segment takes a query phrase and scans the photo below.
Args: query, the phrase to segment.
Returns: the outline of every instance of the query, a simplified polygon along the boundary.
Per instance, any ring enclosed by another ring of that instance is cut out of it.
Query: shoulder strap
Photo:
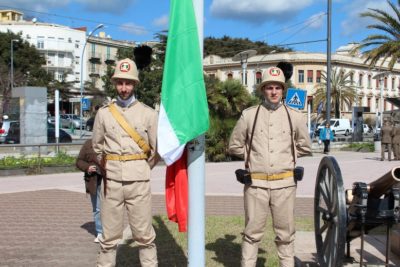
[[[291,118],[289,114],[289,112],[285,104],[282,105],[284,106],[287,113],[290,128],[291,134],[292,147],[291,145],[292,154],[295,167],[296,165],[295,148],[294,140],[293,129]]]
[[[132,138],[146,154],[150,152],[150,148],[149,146],[143,138],[131,127],[120,113],[113,102],[109,105],[109,109],[114,118],[115,118],[120,125]]]
[[[256,123],[258,116],[261,105],[262,104],[260,104],[257,109],[253,124],[251,135],[249,146],[249,147],[245,164],[245,168],[248,169],[249,169],[249,162],[250,154],[252,143],[253,138],[255,129]]]

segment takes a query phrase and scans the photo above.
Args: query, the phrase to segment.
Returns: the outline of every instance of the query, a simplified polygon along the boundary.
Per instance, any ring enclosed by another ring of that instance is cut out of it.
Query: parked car
[[[60,127],[65,128],[70,128],[73,124],[73,127],[77,129],[81,127],[80,126],[81,121],[80,117],[74,114],[61,114],[60,117]],[[86,125],[86,123],[84,119],[82,119],[82,128],[84,129]]]
[[[89,118],[86,122],[86,130],[88,131],[92,131],[93,129],[93,128],[95,117],[93,117]]]
[[[13,121],[10,125],[9,131],[7,136],[5,140],[5,143],[12,144],[19,144],[20,142],[20,125],[19,121]],[[54,143],[56,142],[55,137],[55,129],[53,124],[47,123],[47,142],[50,143]],[[64,130],[60,129],[59,134],[59,143],[71,143],[72,139],[70,135],[66,132]]]
[[[363,124],[363,133],[365,134],[373,132],[372,131],[371,127],[369,125],[365,124]]]
[[[347,136],[352,133],[352,128],[349,119],[338,119],[334,118],[329,121],[330,127],[334,135],[341,134],[345,134],[343,135]],[[321,129],[325,127],[325,121],[319,126],[318,127],[318,134]]]
[[[7,135],[8,135],[10,127],[11,124],[16,122],[17,121],[13,120],[4,119],[0,124],[0,143],[5,143]]]

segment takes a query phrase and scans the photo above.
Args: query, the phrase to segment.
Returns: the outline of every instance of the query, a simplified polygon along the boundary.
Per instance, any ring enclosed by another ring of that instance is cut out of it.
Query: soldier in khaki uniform
[[[295,237],[294,214],[294,209],[296,190],[296,183],[293,177],[294,160],[292,152],[293,144],[296,158],[304,155],[311,154],[311,145],[306,124],[306,118],[301,112],[288,108],[293,128],[294,139],[292,144],[288,114],[281,102],[283,93],[286,88],[284,75],[281,69],[274,67],[268,69],[264,72],[262,82],[259,87],[264,96],[264,100],[259,111],[251,147],[249,147],[249,142],[255,117],[257,106],[251,107],[243,111],[232,133],[229,144],[229,153],[246,158],[248,149],[250,149],[249,167],[252,179],[252,185],[244,185],[245,227],[243,232],[241,267],[256,266],[258,247],[264,234],[267,217],[267,210],[270,209],[272,217],[274,230],[276,235],[275,240],[281,267],[294,267],[294,241]]]
[[[393,131],[392,126],[391,126],[389,121],[385,121],[383,126],[381,130],[381,161],[384,161],[385,157],[385,150],[387,147],[388,151],[388,160],[391,161],[391,155],[392,137]]]
[[[395,123],[392,130],[392,146],[393,150],[394,160],[400,160],[400,126],[399,122],[395,122]]]
[[[100,239],[101,248],[97,261],[97,266],[115,266],[117,245],[123,234],[123,218],[124,210],[127,210],[128,220],[132,233],[133,238],[139,246],[139,254],[141,266],[157,266],[157,252],[154,242],[156,234],[152,225],[150,180],[150,170],[155,165],[157,158],[156,151],[157,115],[156,111],[135,99],[133,90],[139,81],[137,68],[134,62],[128,58],[118,62],[112,79],[118,93],[118,97],[105,106],[100,108],[96,116],[93,131],[93,147],[99,158],[105,158],[106,179],[102,187],[101,202],[102,200],[101,217],[103,228],[103,235]],[[151,150],[146,154],[144,149],[121,126],[110,111],[113,104],[132,129],[134,129],[149,146]]]

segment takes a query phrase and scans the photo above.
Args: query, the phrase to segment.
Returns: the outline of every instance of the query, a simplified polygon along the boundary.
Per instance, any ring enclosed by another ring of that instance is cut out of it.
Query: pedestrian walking
[[[150,172],[156,163],[158,158],[156,152],[157,114],[155,110],[138,101],[134,95],[135,89],[139,81],[137,66],[131,59],[124,59],[117,62],[112,80],[118,94],[117,98],[99,109],[95,119],[93,131],[93,148],[101,160],[106,172],[101,195],[102,204],[101,213],[103,228],[103,234],[100,240],[100,250],[97,261],[97,266],[115,266],[117,245],[123,235],[123,220],[125,208],[127,212],[128,221],[132,234],[133,240],[138,244],[140,262],[143,267],[158,266],[156,246],[154,242],[156,235],[152,223],[152,215],[150,181]]]
[[[324,149],[323,153],[325,154],[329,154],[330,148],[330,142],[333,141],[334,137],[333,131],[330,128],[330,124],[328,123],[326,123],[324,128],[322,129],[321,129],[319,137],[322,141],[324,144]]]
[[[400,160],[400,124],[399,122],[395,122],[393,126],[392,133],[392,144],[393,156],[394,160]]]
[[[95,243],[99,243],[99,239],[102,234],[102,227],[100,215],[101,203],[100,197],[101,189],[102,177],[98,160],[97,159],[97,155],[93,149],[92,140],[88,139],[83,145],[79,153],[78,157],[76,161],[76,167],[84,173],[84,177],[86,193],[90,195],[92,206],[95,228],[96,236],[94,240]]]
[[[391,150],[393,134],[393,127],[392,127],[390,122],[389,121],[385,121],[383,126],[381,130],[381,161],[384,161],[385,157],[385,151],[387,148],[388,152],[388,160],[391,161]]]
[[[281,69],[272,66],[264,72],[262,82],[259,87],[264,97],[262,104],[244,110],[233,131],[229,143],[229,154],[245,158],[246,173],[241,182],[245,183],[244,190],[245,228],[242,234],[243,238],[241,252],[241,266],[256,266],[258,247],[264,235],[268,208],[271,212],[273,227],[276,235],[275,240],[278,255],[281,267],[294,267],[294,242],[295,238],[294,209],[296,190],[296,182],[294,178],[294,170],[296,158],[311,153],[311,144],[306,123],[306,118],[301,112],[287,107],[281,102],[283,93],[286,88],[284,75]]]

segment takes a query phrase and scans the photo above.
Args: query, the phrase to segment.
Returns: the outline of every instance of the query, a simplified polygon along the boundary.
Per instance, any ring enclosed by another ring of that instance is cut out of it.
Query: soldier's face
[[[278,104],[281,101],[283,93],[283,88],[281,84],[279,83],[272,82],[263,86],[263,90],[262,91],[266,100],[270,103],[274,104]]]
[[[119,79],[115,81],[115,83],[116,89],[119,96],[122,100],[126,100],[128,99],[132,96],[134,92],[135,82],[131,80],[121,79]]]

